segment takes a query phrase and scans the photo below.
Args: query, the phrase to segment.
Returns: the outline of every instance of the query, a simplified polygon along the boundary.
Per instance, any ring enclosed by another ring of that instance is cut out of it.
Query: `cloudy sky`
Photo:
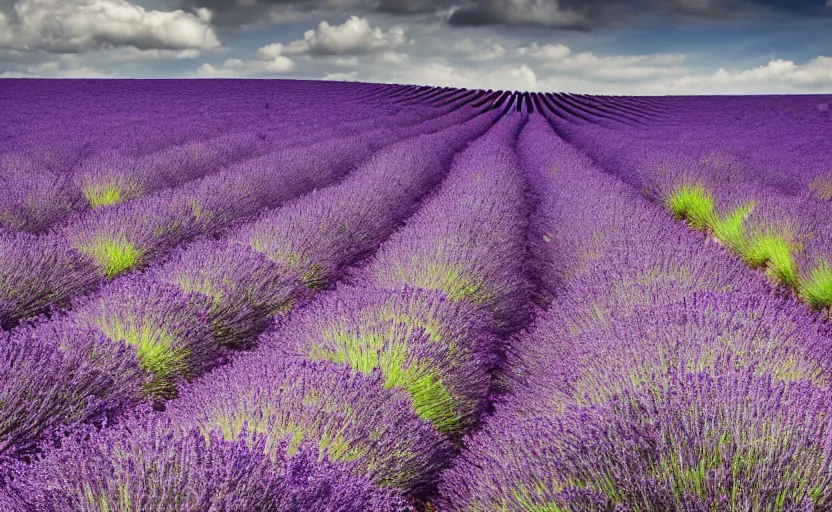
[[[618,94],[723,94],[832,93],[832,0],[0,0],[0,77],[171,77],[298,78],[423,84],[478,88]]]

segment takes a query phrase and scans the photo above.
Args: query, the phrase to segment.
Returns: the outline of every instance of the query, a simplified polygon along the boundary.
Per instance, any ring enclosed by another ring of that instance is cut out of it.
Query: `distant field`
[[[333,511],[825,511],[832,504],[832,96],[610,97],[289,80],[0,81],[0,464],[0,511],[168,512]]]

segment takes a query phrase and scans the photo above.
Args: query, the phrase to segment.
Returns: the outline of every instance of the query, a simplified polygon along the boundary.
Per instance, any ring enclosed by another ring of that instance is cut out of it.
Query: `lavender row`
[[[152,196],[109,208],[94,216],[86,216],[50,235],[37,238],[24,234],[9,234],[0,238],[0,252],[5,257],[0,260],[0,325],[7,327],[24,318],[41,313],[51,307],[65,305],[72,297],[89,291],[102,282],[145,264],[184,241],[203,235],[216,235],[231,224],[292,197],[336,180],[385,144],[420,132],[438,129],[445,123],[468,118],[476,114],[476,110],[464,108],[449,115],[449,119],[438,118],[395,131],[382,129],[355,137],[322,142],[311,147],[286,150],[248,161],[232,169],[197,181],[183,188],[163,191]]]
[[[377,155],[339,185],[305,196],[263,217],[254,225],[217,242],[202,242],[182,249],[167,263],[144,274],[112,284],[67,316],[41,326],[60,333],[45,341],[30,335],[42,344],[51,343],[59,363],[46,383],[44,376],[18,372],[23,366],[12,364],[4,381],[9,391],[27,389],[44,397],[36,404],[19,399],[12,402],[4,435],[7,455],[26,453],[37,439],[62,424],[84,422],[102,414],[117,414],[120,407],[131,407],[141,396],[170,397],[183,379],[190,379],[221,362],[228,347],[248,346],[271,314],[306,298],[311,290],[298,279],[312,269],[325,268],[325,281],[335,279],[340,268],[378,244],[416,205],[416,200],[441,178],[454,150],[492,124],[494,118],[481,117],[458,126],[393,145]],[[255,250],[249,238],[254,231],[264,236],[269,228],[274,238],[280,235],[311,260],[306,269],[279,253]],[[77,365],[76,373],[90,381],[89,375],[106,374],[110,379],[101,381],[91,397],[84,394],[91,386],[82,386],[66,372]],[[80,344],[80,333],[102,341],[92,353]],[[134,368],[129,373],[109,363],[127,359]],[[126,351],[131,357],[109,357],[118,350]],[[331,231],[330,226],[348,226],[339,233]],[[333,246],[332,238],[339,240],[341,247]],[[401,166],[411,171],[400,175]]]
[[[296,315],[292,315],[263,337],[259,349],[214,372],[183,391],[184,397],[169,403],[167,414],[176,432],[201,432],[233,442],[238,439],[273,458],[296,457],[295,447],[315,446],[312,457],[331,465],[354,478],[377,483],[374,493],[393,493],[396,487],[412,498],[427,490],[436,471],[447,461],[452,447],[436,430],[439,425],[423,416],[449,405],[436,392],[444,383],[428,378],[436,375],[452,379],[448,384],[457,406],[482,408],[470,400],[478,395],[481,402],[488,387],[488,368],[475,371],[477,365],[488,365],[488,355],[480,362],[473,356],[494,350],[487,311],[462,298],[451,299],[444,290],[416,288],[387,290],[370,286],[340,288]],[[505,197],[493,181],[483,183],[482,178],[502,176],[511,166],[510,140],[518,127],[517,121],[502,123],[460,155],[440,191],[430,197],[416,218],[382,247],[402,246],[393,240],[409,232],[408,238],[422,235],[425,221],[439,220],[450,206],[462,214],[460,224],[472,224],[469,204],[458,197],[462,193],[479,198],[486,217],[503,214],[523,200],[520,183],[508,189],[518,195]],[[149,418],[140,435],[111,432],[120,446],[129,446],[133,458],[144,454],[136,439],[158,428],[159,419]],[[104,448],[90,441],[83,449],[75,448],[66,455],[83,454],[83,461]],[[253,470],[241,482],[240,489],[249,489],[264,476]],[[143,486],[148,477],[134,472],[118,480]],[[102,488],[101,475],[87,472],[81,481]],[[192,462],[194,478],[210,470],[209,464]],[[153,461],[166,461],[176,449],[172,446]],[[479,391],[468,389],[460,379],[469,376]],[[398,503],[389,498],[379,510],[388,510]],[[399,184],[391,188],[400,190],[387,201],[410,189]],[[499,237],[481,243],[500,248]],[[327,357],[326,348],[349,358]],[[444,230],[449,245],[455,242],[454,233]],[[35,466],[49,474],[49,465],[45,461]],[[383,261],[378,254],[370,263],[369,269]],[[38,476],[40,482],[54,481],[55,476]],[[368,183],[380,184],[378,177],[365,176]],[[365,346],[377,338],[383,346]],[[447,372],[452,366],[466,373]],[[419,173],[405,172],[398,179]],[[371,359],[362,360],[362,351]],[[265,433],[263,440],[255,432]]]
[[[532,328],[512,340],[502,379],[506,394],[500,398],[495,416],[470,440],[457,465],[443,475],[441,510],[712,510],[717,509],[818,510],[832,505],[832,475],[828,470],[830,424],[829,395],[832,331],[791,300],[773,296],[764,279],[728,258],[715,244],[705,244],[640,197],[639,193],[594,167],[590,160],[556,137],[542,118],[532,118],[521,135],[518,152],[540,198],[536,231],[546,233],[533,252],[549,262],[535,274],[542,284],[558,296]]]
[[[313,82],[282,82],[276,87],[272,81],[250,81],[246,83],[177,81],[111,82],[101,88],[93,82],[62,82],[61,94],[56,94],[51,82],[5,82],[2,109],[13,122],[0,124],[0,161],[9,156],[31,160],[39,171],[57,172],[70,169],[89,156],[116,150],[128,158],[137,158],[178,145],[186,145],[234,133],[247,132],[279,144],[296,128],[329,130],[341,126],[342,134],[351,120],[397,116],[402,110],[380,97],[373,101],[366,98],[367,86],[350,87],[343,84],[324,84]],[[437,112],[432,102],[424,102],[414,108]],[[213,98],[223,97],[221,109]],[[394,86],[383,86],[379,90],[396,90]],[[107,101],[112,95],[118,98]]]
[[[449,176],[405,227],[385,242],[363,270],[350,277],[356,284],[339,288],[284,320],[260,338],[260,349],[215,372],[186,391],[185,397],[170,404],[169,413],[179,422],[205,430],[220,429],[229,440],[257,424],[273,446],[286,439],[316,442],[324,457],[385,487],[394,486],[416,501],[431,489],[437,471],[447,464],[452,452],[451,442],[474,425],[485,406],[498,344],[496,336],[498,312],[524,313],[512,294],[494,284],[504,284],[506,274],[514,270],[513,282],[521,287],[519,267],[522,263],[523,231],[510,229],[524,221],[524,184],[517,173],[511,142],[523,118],[503,120],[456,158]],[[443,247],[448,258],[439,257],[442,267],[453,266],[455,276],[437,274],[433,259],[414,260],[420,247]],[[479,301],[463,283],[478,280],[495,292],[487,301]],[[505,268],[489,267],[489,258],[499,258]],[[287,384],[287,376],[301,375],[298,384]],[[400,271],[388,272],[389,265],[400,266]]]
[[[173,187],[217,171],[236,160],[264,151],[263,142],[253,135],[233,135],[204,143],[200,142],[178,147],[140,159],[127,158],[117,152],[99,153],[84,160],[70,173],[43,171],[30,162],[6,162],[2,179],[4,192],[0,197],[0,225],[6,228],[38,234],[76,214],[123,202],[146,195],[163,188]]]
[[[340,136],[345,136],[379,126],[411,125],[429,119],[430,109],[410,109],[405,116],[380,116],[351,123],[322,118],[319,108],[309,122],[287,118],[268,127],[275,134],[243,132],[191,143],[135,158],[116,150],[102,151],[88,156],[72,167],[70,172],[42,169],[33,161],[14,155],[5,155],[0,170],[4,191],[0,196],[0,226],[10,229],[39,233],[77,212],[89,211],[149,194],[158,189],[177,186],[183,183],[220,170],[237,160],[276,150]]]
[[[133,157],[161,150],[173,144],[186,144],[198,139],[206,139],[253,127],[268,130],[274,121],[294,117],[299,119],[327,117],[334,120],[349,118],[358,112],[375,110],[379,115],[391,109],[384,103],[369,104],[361,99],[366,87],[331,83],[254,81],[243,82],[211,81],[146,80],[141,82],[47,81],[4,81],[3,112],[7,114],[0,128],[4,150],[31,152],[46,169],[55,170],[91,151],[117,147]]]
[[[753,268],[763,268],[774,284],[785,288],[798,295],[813,308],[828,308],[832,302],[832,211],[828,206],[832,188],[831,161],[822,150],[828,146],[825,121],[817,108],[819,98],[778,99],[777,122],[773,122],[766,109],[766,120],[760,119],[760,98],[727,101],[723,99],[673,100],[681,105],[674,116],[685,121],[670,125],[666,122],[650,124],[637,130],[606,129],[593,124],[566,119],[555,120],[559,130],[572,142],[584,149],[607,170],[645,191],[652,200],[663,203],[674,216],[687,220],[693,228],[704,230]],[[606,144],[595,144],[603,138]]]

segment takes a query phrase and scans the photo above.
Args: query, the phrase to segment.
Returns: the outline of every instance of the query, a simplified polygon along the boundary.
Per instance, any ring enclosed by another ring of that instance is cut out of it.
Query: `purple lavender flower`
[[[108,208],[97,215],[85,217],[64,229],[62,234],[69,239],[69,245],[82,254],[88,255],[108,278],[142,265],[159,253],[170,249],[185,239],[193,237],[197,232],[187,209],[170,202],[169,194],[161,194]]]
[[[153,278],[179,286],[184,292],[200,294],[208,300],[207,318],[217,344],[227,346],[250,346],[256,337],[267,325],[272,314],[291,307],[299,285],[288,280],[276,265],[248,246],[230,241],[202,241],[190,245],[175,253],[165,265],[153,273]]]
[[[49,450],[27,473],[23,484],[17,484],[29,504],[38,510],[62,511],[123,510],[152,510],[178,512],[239,511],[288,512],[312,510],[378,510],[394,512],[410,510],[402,498],[392,491],[378,489],[364,478],[350,474],[343,468],[318,458],[316,446],[304,444],[295,447],[290,456],[285,440],[271,457],[266,456],[264,436],[242,432],[236,439],[226,440],[218,431],[180,428],[164,418],[157,418],[140,425],[132,422],[99,432],[91,431],[85,436],[67,440],[61,448]]]
[[[153,395],[166,396],[175,395],[177,382],[182,379],[190,379],[202,373],[217,361],[217,345],[211,332],[207,310],[207,299],[196,294],[185,292],[176,285],[159,282],[142,275],[126,277],[101,290],[98,294],[79,305],[69,318],[78,325],[97,329],[113,340],[122,340],[134,349],[142,367],[153,375],[153,380],[145,385],[145,391]]]
[[[766,375],[754,377],[747,373],[728,372],[718,376],[703,374],[671,375],[635,389],[629,387],[601,406],[571,407],[559,416],[495,423],[474,438],[453,469],[446,472],[440,490],[443,510],[542,509],[574,509],[590,492],[607,503],[600,510],[617,508],[655,511],[678,510],[751,509],[764,505],[775,510],[823,510],[832,506],[832,475],[829,470],[830,445],[829,393],[805,381],[774,382]]]
[[[64,320],[50,322],[34,327],[22,327],[11,334],[0,338],[0,459],[28,455],[42,435],[59,431],[59,427],[95,419],[139,398],[139,386],[144,379],[137,360],[128,348],[118,341],[114,342],[94,330],[78,328]]]
[[[28,163],[16,163],[3,170],[0,176],[0,187],[3,191],[0,195],[0,227],[33,233],[41,233],[51,225],[79,208],[85,203],[79,189],[73,185],[71,174],[45,170]]]
[[[768,374],[775,382],[808,381],[821,388],[828,388],[832,382],[832,330],[806,315],[802,307],[791,302],[763,295],[735,292],[731,293],[693,293],[683,301],[661,307],[649,306],[639,308],[630,314],[618,313],[609,317],[603,326],[570,336],[556,326],[563,320],[556,314],[542,322],[517,345],[529,349],[514,362],[513,379],[509,379],[514,413],[523,416],[554,413],[573,403],[602,403],[623,388],[660,379],[665,373],[677,371],[700,372],[717,375],[725,371],[747,371],[757,375]]]
[[[414,289],[393,292],[368,288],[341,288],[287,319],[285,326],[265,335],[261,342],[289,355],[312,360],[327,360],[348,365],[351,369],[367,374],[380,369],[384,388],[402,388],[410,394],[414,409],[419,416],[430,421],[438,431],[448,434],[458,434],[474,425],[484,408],[490,385],[490,371],[494,364],[496,340],[487,333],[488,317],[468,304],[449,301],[444,293]]]
[[[429,423],[419,418],[412,409],[410,395],[395,388],[385,389],[379,371],[367,376],[331,363],[290,362],[279,352],[260,349],[218,370],[182,393],[183,397],[169,404],[169,413],[176,421],[198,426],[205,431],[216,429],[228,440],[236,439],[242,432],[265,434],[266,440],[265,451],[274,457],[285,450],[290,455],[302,441],[309,441],[319,448],[319,457],[341,464],[381,485],[399,488],[409,495],[418,495],[430,487],[436,472],[446,464],[450,447]]]
[[[0,233],[0,328],[8,329],[15,325],[18,320],[45,312],[51,306],[61,306],[66,304],[69,298],[89,288],[100,279],[101,275],[91,259],[68,248],[59,237],[37,237],[24,233]]]
[[[117,152],[112,151],[101,153],[83,161],[73,174],[74,181],[73,186],[79,189],[90,207],[95,209],[110,205],[121,203],[146,194],[150,191],[163,186],[162,176],[152,170],[148,163],[132,158],[128,158]]]
[[[443,291],[453,300],[467,300],[490,312],[494,318],[494,328],[499,332],[509,332],[524,322],[529,291],[520,267],[524,258],[524,240],[522,229],[526,224],[525,185],[519,174],[511,146],[523,118],[515,117],[501,122],[456,157],[451,174],[426,206],[408,222],[408,226],[394,235],[379,251],[361,278],[370,280],[376,287],[394,289],[407,286]]]

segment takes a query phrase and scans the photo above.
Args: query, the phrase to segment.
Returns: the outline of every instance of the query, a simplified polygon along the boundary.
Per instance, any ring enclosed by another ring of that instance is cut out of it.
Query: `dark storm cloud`
[[[448,21],[453,25],[539,25],[571,29],[589,29],[601,25],[625,23],[647,15],[670,15],[679,14],[713,18],[722,18],[745,15],[760,10],[760,5],[751,0],[476,0],[455,11]]]
[[[380,0],[376,5],[377,10],[394,14],[421,14],[434,12],[438,9],[448,7],[453,4],[446,1],[436,0]]]
[[[757,12],[803,12],[816,8],[823,9],[826,0],[183,0],[193,7],[208,7],[215,13],[214,22],[223,26],[255,21],[265,16],[268,12],[281,9],[291,9],[295,11],[328,11],[345,14],[355,14],[356,10],[378,11],[399,15],[425,14],[454,8],[448,21],[452,25],[537,25],[569,29],[589,29],[598,26],[631,21],[649,15],[672,15],[677,14],[711,18],[726,18],[747,16]]]

